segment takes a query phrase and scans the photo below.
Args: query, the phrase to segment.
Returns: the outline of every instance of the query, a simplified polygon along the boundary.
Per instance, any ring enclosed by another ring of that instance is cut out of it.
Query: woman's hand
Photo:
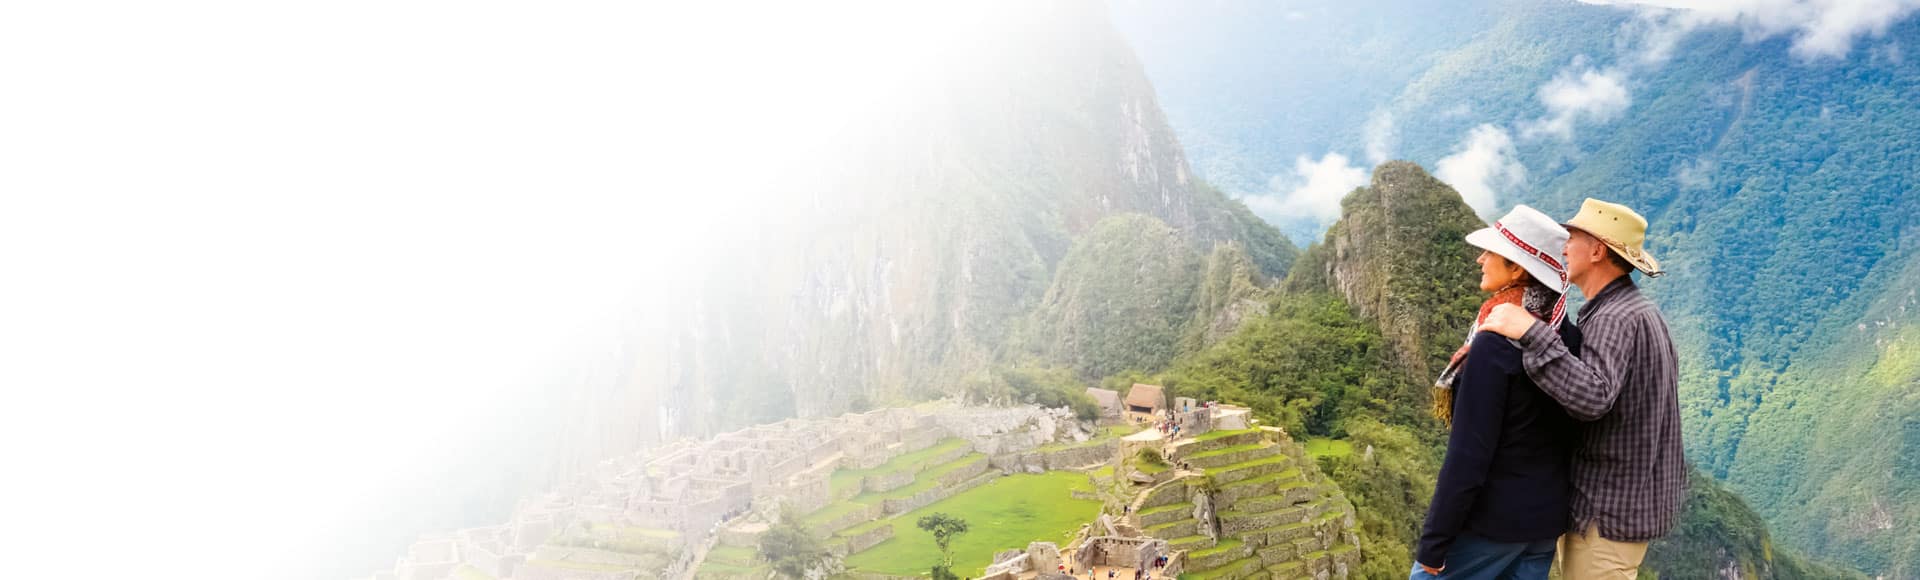
[[[1491,331],[1511,339],[1519,340],[1528,330],[1537,319],[1520,306],[1507,303],[1503,303],[1495,306],[1482,323],[1480,330]]]

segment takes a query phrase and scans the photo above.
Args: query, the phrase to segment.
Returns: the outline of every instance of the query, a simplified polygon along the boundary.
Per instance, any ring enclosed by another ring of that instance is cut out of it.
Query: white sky
[[[471,428],[467,419],[511,386],[547,376],[574,351],[609,348],[609,320],[643,302],[647,275],[663,270],[660,240],[699,227],[698,204],[662,205],[656,196],[687,184],[649,165],[648,84],[637,59],[645,26],[637,12],[595,4],[404,2],[117,4],[31,2],[0,10],[0,260],[7,279],[0,291],[0,372],[10,395],[4,420],[10,460],[25,456],[26,494],[5,493],[17,513],[47,516],[50,527],[15,527],[51,544],[21,555],[25,565],[137,566],[145,577],[273,577],[279,544],[309,540],[327,522],[446,450],[446,442]]]
[[[893,95],[869,73],[877,66],[902,72],[920,54],[871,48],[915,44],[870,19],[903,16],[890,3],[674,7],[628,2],[509,3],[384,1],[309,3],[15,2],[0,10],[0,366],[0,433],[10,465],[1,495],[15,531],[34,539],[9,560],[10,572],[212,578],[300,577],[287,545],[324,541],[372,497],[435,465],[510,390],[568,373],[567,363],[613,349],[614,317],[672,307],[653,300],[671,275],[700,260],[702,235],[727,222],[779,219],[769,192],[812,178],[846,119]]]

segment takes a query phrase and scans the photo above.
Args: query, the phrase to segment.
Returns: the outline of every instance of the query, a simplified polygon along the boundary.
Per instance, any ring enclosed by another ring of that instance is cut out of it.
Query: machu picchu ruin
[[[823,541],[836,564],[813,572],[816,577],[881,580],[923,577],[939,557],[913,521],[935,511],[973,519],[976,531],[955,545],[953,570],[962,577],[1003,580],[1142,572],[1144,577],[1207,580],[1345,578],[1361,556],[1352,506],[1282,428],[1260,425],[1245,408],[1180,399],[1152,413],[1103,413],[1098,421],[1081,421],[1068,408],[966,406],[952,400],[817,419],[789,419],[696,441],[684,440],[605,462],[544,494],[521,501],[508,522],[421,538],[392,568],[372,574],[375,580],[495,579],[500,580],[764,580],[777,576],[757,551],[762,535],[787,516]]]

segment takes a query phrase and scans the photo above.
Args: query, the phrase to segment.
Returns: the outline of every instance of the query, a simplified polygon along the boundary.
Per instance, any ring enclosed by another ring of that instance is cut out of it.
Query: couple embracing
[[[1633,282],[1632,271],[1661,276],[1658,262],[1642,248],[1648,222],[1626,206],[1587,198],[1577,215],[1563,224],[1523,205],[1465,240],[1480,249],[1481,290],[1489,293],[1468,336],[1435,383],[1435,414],[1450,424],[1448,447],[1410,573],[1411,579],[1545,579],[1556,560],[1566,580],[1635,578],[1650,541],[1669,532],[1678,516],[1685,479],[1678,406],[1676,357],[1663,316]],[[1565,316],[1565,295],[1575,287],[1586,297],[1575,324]]]

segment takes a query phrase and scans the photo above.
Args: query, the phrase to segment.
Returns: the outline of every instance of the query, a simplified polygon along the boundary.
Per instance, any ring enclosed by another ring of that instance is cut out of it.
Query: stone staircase
[[[1342,493],[1305,460],[1305,451],[1278,430],[1256,429],[1211,433],[1170,444],[1167,455],[1204,473],[1188,473],[1142,492],[1135,500],[1129,521],[1145,534],[1168,540],[1174,552],[1187,552],[1182,578],[1190,580],[1278,580],[1345,578],[1359,561],[1353,509]],[[1218,538],[1209,533],[1210,524],[1195,518],[1200,494],[1210,492]]]

